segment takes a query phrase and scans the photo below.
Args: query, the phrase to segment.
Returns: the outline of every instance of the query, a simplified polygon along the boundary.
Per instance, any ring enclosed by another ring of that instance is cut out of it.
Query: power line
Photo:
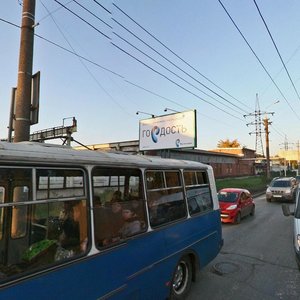
[[[116,104],[124,111],[129,114],[123,106],[117,101],[112,96],[100,83],[97,79],[84,62],[77,54],[75,50],[57,23],[52,15],[51,16],[51,17],[54,23],[65,40],[76,55],[78,58],[80,62],[89,74],[94,80],[97,84],[112,101]],[[42,1],[41,2],[42,4],[47,11],[48,13],[49,11]]]
[[[119,77],[123,78],[125,77],[121,75],[105,67],[104,67],[97,63],[89,59],[74,52],[52,41],[38,34],[34,33],[35,36],[57,47],[84,60],[102,69],[115,75]],[[0,21],[1,21],[17,28],[21,29],[21,27],[20,26],[16,24],[1,18],[0,17]]]
[[[198,74],[204,78],[208,81],[227,95],[229,96],[241,104],[250,109],[249,107],[239,100],[228,93],[223,89],[207,77],[201,73],[185,60],[168,47],[162,42],[136,21],[114,3],[112,4],[122,13],[139,27],[154,39],[165,48],[169,51],[181,61],[183,62]],[[166,58],[159,53],[154,49],[147,44],[146,45],[161,56],[166,59]],[[185,72],[181,69],[179,70],[183,71],[186,74],[191,77],[199,83],[203,85],[202,83],[201,83],[193,77]],[[125,30],[129,30],[124,27],[119,22],[119,25],[123,27]],[[113,21],[118,22],[113,18],[112,17]],[[139,38],[134,35],[135,37],[139,39]],[[143,43],[145,42],[141,40]],[[168,59],[167,60],[170,62]]]
[[[196,94],[190,91],[181,85],[177,83],[165,75],[151,67],[145,63],[117,45],[112,42],[111,43],[112,45],[121,51],[134,59],[154,72],[159,75],[163,77],[172,83],[189,93],[208,104],[216,108],[233,117],[242,121],[244,121],[244,120],[220,108],[213,104],[202,98]]]
[[[18,28],[21,29],[21,26],[20,26],[16,24],[1,18],[0,17],[0,21],[1,21],[8,24]]]
[[[78,15],[74,13],[74,14],[82,20],[89,24],[90,24],[90,23],[86,21],[81,17]],[[59,1],[55,0],[54,1],[62,5],[63,6]],[[70,9],[66,8],[69,11],[73,13]],[[98,31],[93,25],[92,27]],[[197,97],[198,97],[203,100],[202,98],[197,95]],[[168,78],[170,80],[169,78],[164,75],[164,77]],[[112,43],[112,45],[116,46],[116,45]],[[178,84],[173,81],[171,82],[173,82],[178,85]],[[216,107],[219,109],[220,109],[219,107],[215,106]],[[122,48],[118,47],[116,47],[120,49]],[[223,97],[219,95],[222,99]],[[209,102],[205,100],[208,104]],[[227,112],[225,113],[227,113],[231,115],[231,114]],[[208,88],[210,90],[213,92],[212,90]],[[210,104],[214,106],[214,105],[210,103]],[[150,69],[154,70],[153,68]],[[184,90],[188,91],[187,89]],[[192,93],[195,95],[197,94]],[[232,116],[237,117],[233,115],[232,115]],[[191,93],[190,90],[189,92]],[[225,97],[224,99],[226,100]],[[225,112],[224,109],[223,111]],[[242,120],[241,118],[240,120]],[[126,51],[125,52],[126,54]]]
[[[70,50],[52,41],[37,34],[35,34],[35,36],[53,45],[54,45],[59,48],[84,60],[98,67],[115,75],[119,77],[123,78],[125,77],[109,69],[104,67],[93,61]]]
[[[127,52],[118,46],[111,42],[111,44],[126,54],[138,61],[145,66],[150,69],[154,72],[165,78],[177,86],[181,88],[187,92],[193,95],[197,98],[207,103],[229,115],[233,117],[242,121],[244,121],[244,120],[222,109],[202,98],[196,94],[183,87],[179,84],[169,78],[165,75],[155,70],[146,64]],[[120,77],[125,78],[123,76],[103,67],[96,63],[62,46],[43,37],[37,34],[34,35],[38,37],[40,37],[39,38],[48,42],[58,47],[63,50],[68,52],[93,64]],[[20,28],[21,27],[13,23],[0,18],[0,20],[13,26]]]
[[[252,52],[260,64],[275,86],[285,100],[288,105],[298,119],[300,120],[300,119],[298,115],[284,95],[281,90],[276,83],[259,58],[249,43],[231,16],[223,4],[221,0],[218,0],[220,4],[233,24],[240,34]]]
[[[119,22],[113,18],[111,19],[140,41],[147,46],[156,53],[162,57],[178,69],[188,76],[207,89],[211,92],[224,100],[229,103],[233,106],[239,109],[244,112],[247,112],[222,96],[211,89],[207,86],[202,83],[186,72],[160,53],[148,44],[145,42],[130,30],[128,29]],[[146,56],[154,61],[161,66],[166,69],[174,75],[178,77],[206,95],[212,98],[212,97],[192,84],[188,82],[180,76],[175,73],[164,66],[140,50],[132,44],[125,39],[123,38],[115,32],[113,32],[114,34],[124,41],[129,44],[137,50],[141,52]],[[219,102],[219,101],[214,98],[213,99],[215,100]],[[223,104],[222,102],[219,103]]]
[[[203,99],[197,95],[186,89],[181,86],[175,82],[169,79],[167,76],[163,75],[161,75],[177,85],[184,89],[190,93],[194,94],[197,97],[202,100],[210,104],[211,105],[215,106],[216,108],[221,110],[232,116],[241,120],[243,120],[223,110],[209,102]],[[88,24],[92,26],[92,28],[96,30],[96,31],[101,33],[100,31],[84,19],[63,5],[57,0],[53,0],[56,2],[61,5],[66,9],[75,15],[83,21]],[[124,50],[119,47],[118,47],[113,43],[111,44],[122,50]],[[155,69],[151,68],[149,69],[153,70]],[[125,53],[127,53],[126,50]],[[139,60],[138,60],[138,61],[142,62]],[[145,64],[144,64],[144,65],[148,66]],[[158,72],[160,74],[162,73],[160,73]],[[157,72],[156,70],[155,71]]]
[[[274,46],[280,59],[283,66],[293,87],[296,94],[300,102],[300,97],[298,92],[290,75],[287,68],[285,63],[284,62],[276,44],[272,35],[260,10],[255,0],[253,0],[254,3],[264,24],[266,28]]]
[[[136,87],[149,93],[165,100],[172,103],[173,104],[177,105],[187,110],[191,109],[190,108],[183,105],[175,101],[165,97],[141,86],[135,83],[131,82],[127,80],[124,81]],[[221,121],[219,119],[215,119],[210,116],[208,116],[197,111],[197,115],[201,115],[209,119],[213,120],[217,122],[219,122]],[[221,122],[226,125],[228,125],[227,123]]]
[[[84,6],[81,4],[77,2],[79,1],[73,0],[74,3],[75,1],[75,3],[86,11],[99,20],[110,28],[112,29],[112,26],[107,23],[100,18],[95,14],[88,9]]]
[[[134,83],[129,81],[130,80],[125,80],[124,76],[121,75],[100,65],[97,63],[78,54],[74,51],[72,51],[54,42],[35,33],[35,36],[57,47],[90,63],[95,65],[96,66],[117,76],[122,78],[128,83],[134,86],[163,99],[164,99],[177,105],[188,109],[189,108],[185,107],[178,103],[165,97],[151,91]],[[178,84],[169,79],[169,80],[189,93],[193,95],[203,101],[206,102],[211,105],[227,114],[231,115],[233,117],[243,121],[243,119],[241,119],[227,112],[208,102],[204,99],[182,87]],[[10,25],[20,29],[20,26],[4,19],[0,18],[0,21],[4,22]],[[199,114],[216,121],[220,121],[221,120],[217,120],[205,115],[206,114],[200,114],[198,111],[197,114]],[[164,77],[166,76],[156,71],[155,72],[157,73]],[[50,17],[51,13],[49,13]]]
[[[81,17],[70,9],[57,0],[53,0],[56,2],[71,13],[81,20],[85,23],[87,24],[99,33],[105,37],[110,40],[111,38],[102,32],[90,23],[83,18]]]
[[[107,12],[110,14],[112,13],[101,4],[97,1],[95,0],[93,0],[93,1]]]
[[[42,17],[39,21],[35,22],[38,24],[42,21],[55,13],[59,10],[63,8],[63,6],[62,8],[61,6],[57,8],[51,12],[49,12],[46,16]],[[71,0],[66,3],[64,4],[67,5],[72,2],[74,1],[72,0]]]
[[[121,37],[121,36],[114,32],[114,34],[120,38],[122,40],[138,51],[156,63],[163,68],[168,71],[172,74],[186,83],[190,85],[207,96],[211,98],[219,103],[224,106],[233,110],[238,113],[239,113],[238,111],[231,108],[226,105],[222,102],[216,99],[205,92],[189,82],[182,77],[177,74],[168,68],[163,65],[159,62],[135,46],[125,39]],[[230,102],[233,106],[235,106],[241,110],[243,111],[243,110]]]

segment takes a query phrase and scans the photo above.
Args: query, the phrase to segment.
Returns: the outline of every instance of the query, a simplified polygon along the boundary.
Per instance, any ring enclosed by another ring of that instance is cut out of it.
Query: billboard
[[[196,147],[196,110],[191,110],[189,111],[181,112],[148,119],[140,120],[139,125],[139,147],[140,151],[151,150],[167,149],[182,148],[192,148]]]

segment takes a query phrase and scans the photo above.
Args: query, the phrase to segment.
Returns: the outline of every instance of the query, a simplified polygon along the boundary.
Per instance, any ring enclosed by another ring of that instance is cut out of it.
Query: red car
[[[224,223],[231,223],[238,224],[244,216],[250,215],[253,216],[255,212],[255,204],[253,198],[251,194],[248,190],[239,188],[223,188],[218,193],[218,198],[220,206],[221,214],[221,221]]]

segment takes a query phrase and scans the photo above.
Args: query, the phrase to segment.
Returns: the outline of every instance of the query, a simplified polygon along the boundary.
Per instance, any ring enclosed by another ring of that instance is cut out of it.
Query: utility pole
[[[258,94],[256,94],[256,100],[255,109],[254,113],[251,113],[247,115],[244,115],[244,117],[253,116],[255,117],[255,121],[247,124],[246,123],[247,127],[250,125],[255,125],[255,130],[254,132],[250,132],[249,135],[255,134],[256,136],[256,142],[255,147],[256,155],[260,155],[264,156],[263,144],[262,141],[262,133],[261,126],[262,122],[261,118],[262,112],[261,112],[259,103]]]
[[[269,131],[268,127],[271,123],[267,117],[265,117],[264,120],[265,133],[266,145],[266,176],[269,180],[270,176],[270,162],[269,145]]]
[[[31,100],[32,73],[33,59],[34,30],[35,18],[35,0],[23,0],[22,21],[21,29],[20,50],[19,56],[18,79],[16,95],[15,111],[14,142],[29,141],[30,133],[30,122]]]

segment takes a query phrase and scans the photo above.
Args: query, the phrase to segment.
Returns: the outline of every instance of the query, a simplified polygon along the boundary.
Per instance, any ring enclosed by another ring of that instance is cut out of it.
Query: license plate
[[[273,195],[274,198],[281,198],[283,196],[281,195]]]

